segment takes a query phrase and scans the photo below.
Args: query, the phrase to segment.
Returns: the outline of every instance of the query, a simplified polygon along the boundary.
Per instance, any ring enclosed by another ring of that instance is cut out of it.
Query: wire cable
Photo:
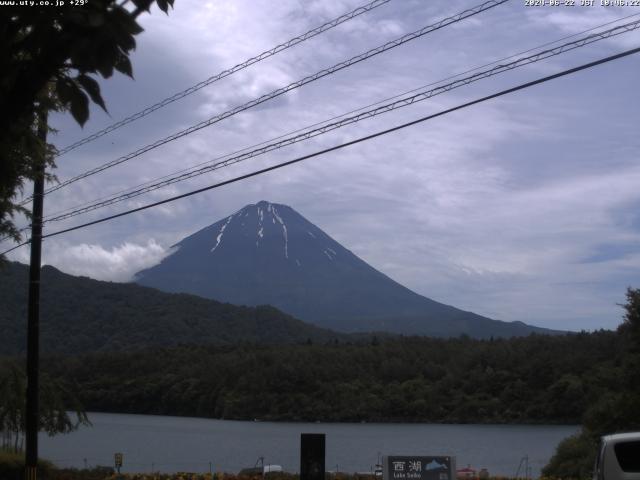
[[[170,104],[194,93],[205,87],[259,62],[275,55],[352,19],[387,3],[392,0],[374,0],[369,3],[361,6],[324,24],[261,53],[245,61],[206,79],[184,90],[162,100],[105,128],[67,146],[58,151],[57,156],[61,156],[77,148],[144,117]]]
[[[45,195],[71,184],[137,157],[158,147],[210,126],[225,119],[289,92],[326,76],[331,75],[341,70],[430,33],[468,18],[505,3],[511,0],[490,0],[481,4],[427,26],[370,50],[278,89],[253,100],[180,131],[156,141],[128,154],[78,175],[46,190]],[[24,204],[32,198],[30,197],[24,200]]]
[[[203,162],[192,167],[180,170],[172,173],[117,192],[113,194],[107,195],[83,204],[79,206],[71,207],[52,214],[45,218],[61,215],[77,209],[92,205],[97,202],[112,198],[126,193],[133,189],[141,188],[158,181],[166,179],[174,175],[180,174],[232,155],[240,153],[256,147],[264,145],[271,141],[278,140],[292,134],[300,132],[343,117],[417,91],[422,89],[460,76],[510,59],[520,55],[534,51],[560,42],[633,17],[640,15],[640,13],[628,15],[582,31],[561,38],[502,58],[493,62],[472,68],[450,76],[443,79],[379,101],[368,105],[333,117],[324,121],[313,124],[282,135],[274,138],[230,153],[210,161]],[[29,230],[31,226],[25,226],[17,231],[21,233]],[[0,243],[10,238],[12,235],[6,235],[0,239]]]
[[[84,203],[49,214],[44,219],[48,219],[87,207],[92,206],[100,202],[114,198],[151,185],[157,182],[168,179],[173,176],[195,170],[203,166],[250,150],[304,131],[367,109],[410,94],[461,76],[514,58],[521,55],[573,38],[633,17],[637,17],[640,13],[636,13],[622,17],[588,29],[558,39],[511,55],[489,63],[474,67],[459,73],[451,75],[445,78],[375,102],[310,125],[289,132],[276,137],[226,154],[171,173],[116,192]],[[0,241],[10,237],[6,235]],[[28,228],[19,230],[23,231]]]
[[[566,76],[640,52],[640,46],[632,49],[591,62],[503,90],[493,94],[429,115],[362,137],[284,162],[223,181],[195,190],[142,206],[92,221],[43,235],[43,239],[74,231],[135,213],[214,189],[285,167],[312,158],[404,129],[411,126],[481,103]],[[14,250],[31,242],[30,239],[1,253],[1,257]]]
[[[161,181],[170,179],[175,176],[198,169],[203,166],[236,155],[247,152],[267,144],[324,124],[384,103],[444,82],[461,76],[514,58],[566,40],[640,15],[640,13],[628,15],[558,39],[508,56],[492,62],[471,68],[445,78],[411,90],[338,115],[317,123],[292,131],[271,139],[241,149],[195,165],[119,191],[51,214],[45,217],[45,222],[58,220],[60,216],[81,210],[90,211],[95,210],[94,206],[102,202],[108,202],[104,206],[118,202],[117,197],[130,194]],[[30,226],[26,226],[18,231],[23,232],[29,230]],[[10,234],[0,238],[1,242],[11,237]],[[600,36],[609,32],[599,32]],[[627,24],[620,27],[626,27],[632,24]],[[156,190],[153,188],[148,191]]]
[[[182,173],[165,176],[154,183],[150,182],[146,185],[121,194],[114,195],[104,200],[99,200],[58,214],[54,214],[47,218],[46,222],[60,221],[142,195],[166,186],[214,171],[249,159],[329,132],[342,127],[429,99],[433,97],[486,78],[490,77],[589,45],[595,42],[635,30],[640,28],[640,19],[602,32],[596,33],[526,57],[519,58],[509,63],[498,65],[492,68],[438,87],[397,100],[323,126],[306,131],[237,155],[220,157],[209,162],[204,167],[188,169]],[[211,164],[217,160],[226,157],[227,159]]]

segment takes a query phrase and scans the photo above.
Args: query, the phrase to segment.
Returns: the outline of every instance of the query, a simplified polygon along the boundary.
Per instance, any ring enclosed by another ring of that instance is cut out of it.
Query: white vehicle
[[[264,457],[259,457],[254,467],[246,468],[241,470],[238,475],[241,476],[257,476],[262,475],[264,479],[267,474],[272,473],[283,472],[282,466],[273,464],[264,464]]]
[[[631,433],[625,433],[602,436],[600,446],[594,470],[593,480],[640,480],[640,432],[635,432]]]
[[[265,474],[278,472],[282,472],[283,470],[282,466],[281,465],[267,464],[269,465],[264,465],[263,469],[263,473]]]

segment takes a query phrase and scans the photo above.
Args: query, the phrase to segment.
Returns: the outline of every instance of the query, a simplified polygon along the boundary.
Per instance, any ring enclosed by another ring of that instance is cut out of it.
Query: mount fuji
[[[396,333],[449,337],[464,334],[477,338],[520,336],[532,333],[559,333],[518,322],[498,321],[431,300],[404,287],[365,262],[306,219],[289,206],[263,201],[246,206],[233,214],[185,238],[172,247],[173,251],[157,265],[137,273],[134,282],[164,291],[188,293],[229,303],[250,306],[270,304],[304,321],[343,332],[384,331]]]

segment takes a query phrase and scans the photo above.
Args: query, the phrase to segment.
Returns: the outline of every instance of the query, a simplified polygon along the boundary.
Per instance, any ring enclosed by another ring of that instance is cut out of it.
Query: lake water
[[[266,463],[280,464],[286,471],[299,472],[300,433],[326,433],[326,469],[347,472],[370,472],[379,455],[456,455],[458,468],[471,465],[475,468],[487,468],[491,475],[514,476],[522,458],[528,456],[533,476],[537,477],[562,439],[579,431],[577,426],[448,425],[424,424],[362,424],[246,422],[163,416],[89,413],[93,427],[84,427],[73,433],[54,437],[40,436],[40,456],[52,460],[56,465],[77,467],[113,464],[113,454],[121,451],[124,455],[123,472],[177,471],[200,472],[215,471],[235,472],[255,464],[257,458],[263,456]]]

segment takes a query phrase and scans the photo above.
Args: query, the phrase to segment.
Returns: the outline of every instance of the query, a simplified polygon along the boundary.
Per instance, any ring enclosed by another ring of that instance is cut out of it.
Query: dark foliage
[[[595,459],[599,439],[602,435],[632,431],[640,431],[640,289],[629,288],[627,292],[627,301],[624,307],[623,321],[618,330],[619,352],[598,368],[596,380],[600,385],[601,394],[590,401],[582,419],[583,428],[581,433],[562,442],[550,462],[543,471],[544,476],[560,478],[576,478],[585,479],[591,477],[592,469]]]
[[[91,425],[82,407],[74,393],[78,391],[77,386],[67,380],[63,382],[51,378],[46,374],[40,376],[39,399],[39,431],[45,432],[50,436],[67,433],[75,430],[81,425]],[[0,450],[18,452],[22,449],[26,424],[26,393],[27,381],[26,374],[23,368],[15,362],[6,361],[0,364],[0,431],[2,435],[0,442]]]
[[[116,71],[132,77],[132,68],[129,57],[136,45],[135,36],[143,31],[136,18],[155,3],[166,13],[174,0],[133,0],[130,11],[123,6],[128,3],[114,0],[89,0],[59,8],[39,3],[25,7],[4,5],[0,14],[0,236],[10,236],[18,240],[19,234],[13,222],[13,215],[28,212],[15,202],[15,196],[22,188],[24,181],[34,179],[37,172],[36,165],[44,161],[48,166],[53,166],[51,146],[45,144],[38,138],[35,118],[45,116],[49,110],[68,110],[79,124],[83,125],[88,119],[90,101],[107,110],[95,77],[109,78]]]
[[[16,453],[0,450],[0,478],[3,480],[23,480],[24,478],[25,464],[24,463],[25,457],[23,453]],[[49,479],[55,469],[53,465],[49,462],[44,460],[38,460],[38,472],[41,479]]]
[[[106,480],[115,477],[113,468],[109,467],[96,467],[89,469],[80,469],[58,468],[48,461],[44,460],[38,460],[38,479],[43,480]],[[25,468],[24,463],[25,457],[23,452],[18,454],[0,451],[0,479],[5,480],[23,480]]]
[[[588,435],[581,434],[570,437],[562,441],[558,446],[556,452],[542,473],[546,476],[557,478],[567,478],[586,479],[592,476],[593,468],[597,447],[597,443],[592,440]]]
[[[67,275],[51,267],[44,267],[42,271],[40,319],[41,337],[41,350],[46,353],[76,354],[97,351],[116,351],[154,346],[167,346],[185,344],[228,344],[243,341],[255,343],[299,343],[307,341],[324,342],[348,337],[303,323],[269,306],[250,308],[226,304],[185,294],[171,294],[136,285],[105,282]],[[26,312],[28,285],[28,267],[17,262],[0,265],[0,326],[3,336],[0,346],[0,354],[10,355],[22,353],[26,347]]]
[[[233,419],[332,421],[407,421],[472,423],[578,423],[586,409],[602,396],[607,387],[602,382],[619,359],[620,339],[615,332],[603,332],[554,337],[533,335],[525,338],[491,340],[407,338],[370,341],[366,344],[263,346],[249,345],[220,347],[190,346],[168,349],[151,349],[135,352],[95,354],[76,357],[53,357],[44,362],[49,373],[56,378],[79,382],[82,400],[88,410],[135,413],[183,415]]]

